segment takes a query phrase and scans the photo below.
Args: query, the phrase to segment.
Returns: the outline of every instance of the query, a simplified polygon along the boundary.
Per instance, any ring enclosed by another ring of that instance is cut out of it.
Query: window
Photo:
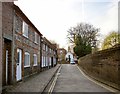
[[[48,46],[46,44],[46,53],[48,50]]]
[[[34,59],[34,66],[38,65],[37,64],[37,55],[35,54],[33,55]]]
[[[25,52],[25,58],[24,63],[24,67],[30,67],[30,54],[27,52]]]
[[[43,44],[43,50],[45,50],[45,44]]]
[[[38,43],[38,36],[36,32],[35,33],[35,43]]]
[[[23,28],[22,33],[23,31],[23,36],[27,37],[28,39],[28,27],[27,23],[23,21]]]

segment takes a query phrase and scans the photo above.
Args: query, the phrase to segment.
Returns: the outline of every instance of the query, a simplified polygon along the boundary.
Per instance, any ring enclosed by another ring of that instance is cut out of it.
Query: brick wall
[[[94,78],[103,82],[107,84],[109,84],[114,87],[120,89],[120,45],[117,47],[113,48],[97,52],[93,54],[90,54],[86,56],[79,59],[79,64],[85,71],[85,72]]]
[[[7,49],[9,53],[8,62],[9,60],[8,69],[8,78],[11,85],[12,83],[10,82],[16,82],[16,76],[17,60],[18,56],[17,49],[21,49],[22,51],[22,79],[35,73],[40,72],[41,62],[41,49],[42,51],[41,44],[41,37],[42,35],[32,23],[20,9],[12,3],[5,2],[7,3],[3,3],[2,8],[3,6],[2,15],[2,34],[0,34],[0,35],[3,35],[1,41],[0,39],[0,44],[2,39],[2,56],[3,60],[2,64],[3,68],[2,67],[3,71],[2,73],[3,75],[3,86],[9,84],[6,84],[6,51]],[[24,37],[23,34],[22,29],[23,21],[25,21],[28,25],[28,38]],[[30,66],[28,67],[24,67],[25,56],[25,52],[28,52],[30,55]],[[51,55],[54,59],[55,61],[56,57],[56,52],[55,55],[53,51],[56,51],[56,47],[53,45],[48,41],[48,45],[46,45],[52,49]],[[34,59],[33,57],[35,53],[37,56],[37,66],[34,66]],[[38,37],[37,36],[38,43],[35,43],[35,32],[36,32]],[[45,52],[46,56],[48,53]],[[54,62],[53,62],[53,63],[57,64]],[[1,36],[0,37],[1,39]]]
[[[52,44],[49,40],[48,41],[45,37],[41,39],[43,40],[42,43],[42,60],[43,58],[42,63],[42,68],[47,68],[54,67],[57,63],[57,55],[56,48],[57,48],[56,44]]]
[[[36,30],[30,25],[29,24],[30,23],[27,23],[28,25],[28,38],[24,37],[22,33],[22,27],[23,21],[25,21],[24,17],[16,13],[15,12],[14,19],[14,28],[15,34],[14,38],[15,44],[14,58],[17,58],[16,52],[17,54],[17,48],[21,49],[22,51],[22,76],[23,78],[31,75],[40,71],[40,37],[41,37],[38,33],[38,43],[35,43],[35,34]],[[25,69],[24,64],[24,60],[25,52],[28,52],[30,55],[30,67],[26,67]],[[37,66],[33,66],[34,62],[33,55],[36,54],[37,54],[38,64]],[[16,64],[14,64],[14,69],[16,72]],[[16,62],[16,59],[13,61]],[[16,73],[15,76],[16,78]]]
[[[4,59],[3,57],[3,61],[2,65],[3,63],[2,67],[3,71],[2,70],[3,76],[2,75],[3,80],[2,78],[3,84],[4,85],[8,85],[12,83],[12,55],[11,57],[12,49],[12,45],[10,40],[6,39],[4,39],[4,43],[3,52],[4,54],[3,55]],[[7,58],[8,56],[7,60],[8,58],[7,71],[7,81],[6,78],[6,49],[8,51],[8,55]]]
[[[11,2],[4,2],[6,3],[2,3],[2,25],[3,37],[7,38],[8,39],[12,40],[13,28],[12,29],[13,25],[13,3]]]
[[[12,53],[11,49],[12,51],[12,46],[13,32],[13,2],[6,2],[2,3],[2,36],[3,34],[2,39],[2,59],[3,57],[2,64],[2,84],[3,86],[7,84],[11,84],[12,82],[12,70],[13,72],[12,67]],[[8,58],[8,81],[6,84],[6,59],[5,61],[6,57],[6,52],[4,51],[8,50],[9,51],[8,54],[9,55]]]

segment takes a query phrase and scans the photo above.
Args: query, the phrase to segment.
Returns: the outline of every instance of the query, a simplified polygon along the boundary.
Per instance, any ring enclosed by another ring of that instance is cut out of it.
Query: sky
[[[20,8],[25,14],[27,16],[43,35],[45,37],[49,40],[53,40],[59,44],[61,48],[62,47],[67,48],[69,44],[67,37],[67,31],[70,27],[74,27],[75,26],[79,23],[84,22],[91,24],[95,27],[100,28],[100,35],[101,33],[100,39],[103,40],[105,36],[106,35],[113,30],[116,31],[118,30],[118,1],[116,0],[17,0],[19,1],[15,1],[15,4],[20,7]]]

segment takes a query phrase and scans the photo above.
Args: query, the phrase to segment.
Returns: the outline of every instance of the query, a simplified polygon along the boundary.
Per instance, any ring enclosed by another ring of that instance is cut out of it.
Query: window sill
[[[37,66],[37,64],[32,65],[35,66]]]
[[[23,34],[24,37],[27,38],[29,37]]]
[[[33,42],[36,44],[38,44],[38,42]]]
[[[26,65],[26,66],[23,67],[25,68],[30,67],[30,65]]]

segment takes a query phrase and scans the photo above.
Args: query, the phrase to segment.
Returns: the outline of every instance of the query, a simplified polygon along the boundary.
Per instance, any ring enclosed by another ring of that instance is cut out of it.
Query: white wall
[[[70,58],[70,63],[73,63],[74,59],[73,54],[69,52],[68,52],[65,57],[66,58],[64,59],[69,58],[69,54],[70,56],[71,60]]]

